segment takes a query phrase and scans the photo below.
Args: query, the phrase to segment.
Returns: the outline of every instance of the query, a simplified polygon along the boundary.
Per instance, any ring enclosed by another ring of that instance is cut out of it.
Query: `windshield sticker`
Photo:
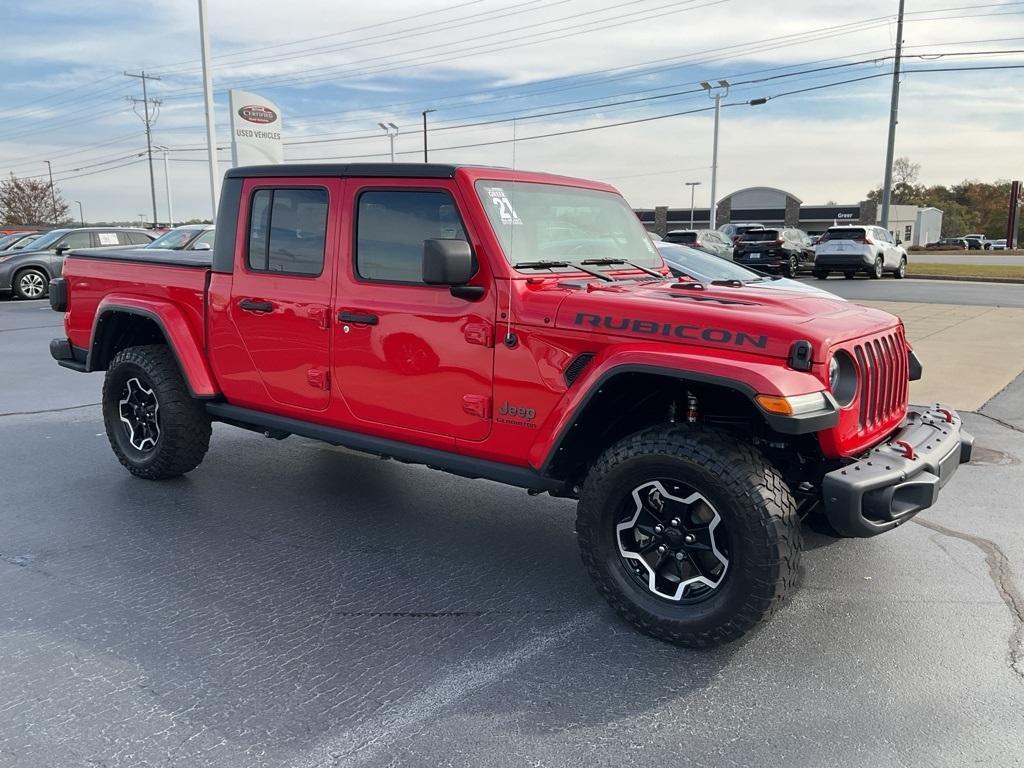
[[[501,223],[507,225],[521,225],[522,222],[502,188],[495,187],[491,187],[485,189],[493,202],[498,208]]]

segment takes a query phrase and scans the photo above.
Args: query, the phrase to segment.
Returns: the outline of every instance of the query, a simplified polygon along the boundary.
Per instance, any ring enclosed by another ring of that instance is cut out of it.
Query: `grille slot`
[[[909,367],[903,334],[900,329],[857,344],[853,346],[852,353],[859,370],[859,431],[869,430],[901,414],[907,403]]]
[[[583,353],[575,358],[564,371],[564,376],[567,386],[571,386],[594,357],[594,353]]]

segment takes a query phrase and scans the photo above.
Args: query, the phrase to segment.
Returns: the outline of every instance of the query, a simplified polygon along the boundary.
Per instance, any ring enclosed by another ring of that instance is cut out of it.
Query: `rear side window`
[[[323,272],[328,206],[328,192],[324,189],[278,188],[257,190],[253,195],[250,213],[247,262],[250,270],[308,276],[316,276]]]
[[[142,233],[130,232],[125,233],[120,233],[120,237],[124,244],[139,245],[144,245],[150,243],[151,239]]]
[[[428,239],[467,239],[453,199],[447,191],[407,190],[367,190],[359,196],[357,214],[355,264],[358,275],[364,279],[389,282],[422,283],[422,258],[424,241]]]
[[[676,233],[670,233],[664,238],[667,242],[679,244],[688,244],[696,242],[698,235],[694,232],[678,232]]]
[[[87,232],[71,232],[61,240],[60,245],[69,249],[86,248],[92,247],[92,240],[91,233]]]

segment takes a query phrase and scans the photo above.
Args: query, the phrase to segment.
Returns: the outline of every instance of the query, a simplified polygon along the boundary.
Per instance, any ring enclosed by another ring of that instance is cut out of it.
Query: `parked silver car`
[[[832,226],[815,247],[814,275],[819,279],[826,279],[832,271],[839,271],[849,280],[859,272],[866,272],[871,278],[880,279],[887,271],[899,279],[905,277],[908,258],[900,240],[894,240],[891,234],[882,227],[863,225]]]

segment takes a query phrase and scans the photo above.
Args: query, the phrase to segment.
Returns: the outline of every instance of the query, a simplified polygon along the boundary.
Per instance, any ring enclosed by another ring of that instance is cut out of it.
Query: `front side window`
[[[325,189],[278,188],[257,190],[253,195],[250,210],[249,239],[247,263],[250,270],[307,276],[317,276],[323,271],[327,221],[328,194]]]
[[[212,249],[214,244],[215,230],[207,230],[192,242],[190,246],[191,250],[201,249],[206,250],[205,248],[199,248],[199,246],[209,246],[209,249]]]
[[[574,187],[527,182],[481,180],[476,183],[477,193],[506,258],[513,266],[547,261],[577,263],[608,260],[627,261],[653,268],[663,266],[660,257],[636,215],[619,195],[610,192]]]
[[[368,280],[422,284],[422,259],[425,239],[467,239],[453,197],[445,190],[366,190],[359,195],[357,210],[355,263],[358,276]]]

